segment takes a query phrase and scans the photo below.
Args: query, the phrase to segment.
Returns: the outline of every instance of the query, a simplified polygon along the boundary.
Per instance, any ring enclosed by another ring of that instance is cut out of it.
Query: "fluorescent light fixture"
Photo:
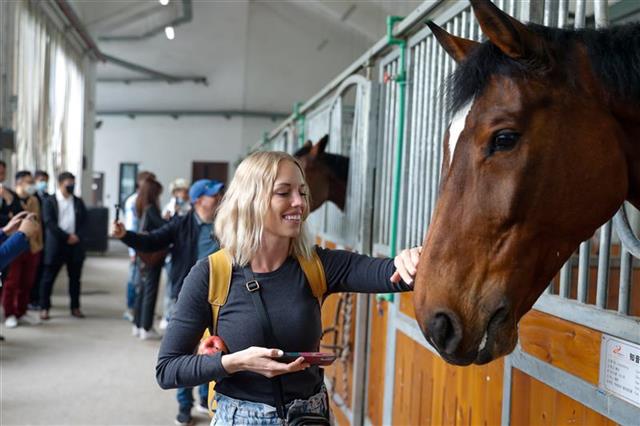
[[[169,40],[173,40],[175,37],[175,32],[173,27],[172,26],[169,26],[165,27],[165,32],[166,36]]]
[[[159,3],[163,6],[164,6],[168,5],[170,0],[159,0]]]

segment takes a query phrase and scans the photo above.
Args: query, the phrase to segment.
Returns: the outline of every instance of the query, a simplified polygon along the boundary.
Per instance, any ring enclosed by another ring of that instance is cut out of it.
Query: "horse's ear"
[[[472,50],[476,48],[480,43],[475,41],[455,36],[449,33],[431,21],[429,21],[425,24],[429,27],[439,43],[450,56],[458,63],[464,60]]]
[[[326,135],[321,138],[319,142],[312,147],[311,152],[311,157],[316,158],[325,152],[326,147],[329,141],[329,135]]]
[[[504,54],[514,59],[519,59],[527,57],[539,50],[535,47],[539,45],[538,36],[525,25],[516,19],[508,15],[495,5],[489,0],[470,0],[474,13],[483,32],[493,44],[497,46]]]
[[[311,149],[313,145],[311,140],[307,140],[301,148],[302,149]]]

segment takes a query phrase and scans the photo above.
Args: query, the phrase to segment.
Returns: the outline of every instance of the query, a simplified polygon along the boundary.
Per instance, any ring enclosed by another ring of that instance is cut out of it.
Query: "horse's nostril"
[[[456,350],[462,338],[462,335],[458,320],[456,315],[452,313],[440,312],[433,317],[429,322],[428,329],[433,343],[439,351],[449,354],[453,354]]]

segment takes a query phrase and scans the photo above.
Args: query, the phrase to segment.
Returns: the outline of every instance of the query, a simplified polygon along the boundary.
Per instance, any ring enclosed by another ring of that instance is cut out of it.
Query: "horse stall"
[[[519,325],[519,342],[512,354],[483,365],[460,367],[445,363],[425,338],[416,321],[411,294],[368,296],[347,294],[330,296],[323,305],[323,350],[336,352],[340,360],[324,371],[338,425],[446,425],[637,424],[640,417],[640,264],[621,243],[609,221],[571,257]],[[259,149],[279,149],[294,153],[307,138],[314,142],[328,134],[327,152],[350,157],[344,211],[326,202],[309,217],[318,245],[349,250],[376,256],[392,256],[400,249],[422,244],[436,205],[443,153],[443,139],[451,118],[447,113],[443,84],[455,66],[423,21],[431,20],[452,34],[479,41],[484,38],[468,2],[426,1],[394,28],[394,18],[387,24],[394,37],[382,39],[267,137]],[[508,0],[495,2],[502,10],[522,21],[566,28],[607,25],[609,9],[605,1],[564,0],[530,1]]]

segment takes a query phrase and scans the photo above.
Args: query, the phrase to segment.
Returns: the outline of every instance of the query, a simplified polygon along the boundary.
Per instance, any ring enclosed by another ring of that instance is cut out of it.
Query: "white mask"
[[[36,186],[34,185],[30,185],[25,188],[25,192],[29,195],[34,195],[37,191]]]

